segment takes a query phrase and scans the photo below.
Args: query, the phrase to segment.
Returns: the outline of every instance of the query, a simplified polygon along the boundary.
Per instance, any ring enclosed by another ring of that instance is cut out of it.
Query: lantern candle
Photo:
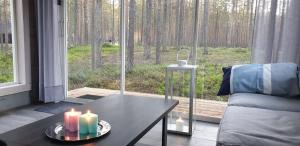
[[[76,111],[73,109],[70,110],[72,111],[66,112],[64,114],[64,125],[65,130],[67,130],[71,132],[75,132],[78,131],[78,124],[79,118],[81,114],[81,112]]]
[[[79,125],[79,130],[80,134],[97,133],[98,121],[98,115],[93,113],[91,113],[88,109],[87,113],[80,116]]]
[[[183,131],[183,128],[184,122],[180,116],[179,119],[176,120],[176,130],[181,131]]]

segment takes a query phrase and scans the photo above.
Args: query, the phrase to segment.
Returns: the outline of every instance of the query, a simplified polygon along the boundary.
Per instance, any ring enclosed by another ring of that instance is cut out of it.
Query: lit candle
[[[176,121],[176,130],[181,131],[183,131],[183,128],[184,122],[180,116]]]
[[[95,133],[97,133],[98,121],[98,115],[93,113],[91,113],[88,109],[87,113],[80,116],[79,127],[80,131],[79,129],[80,134]]]
[[[65,130],[64,134],[64,138],[66,141],[70,141],[79,140],[80,137],[79,136],[78,132],[71,132],[67,130]]]
[[[81,112],[77,111],[76,111],[73,109],[70,110],[72,111],[66,112],[64,114],[64,126],[65,130],[69,130],[70,132],[74,132],[78,131],[78,128],[79,118],[81,114]]]
[[[89,133],[88,128],[88,123],[87,119],[86,114],[84,114],[80,116],[79,123],[79,133],[82,134],[88,134]]]

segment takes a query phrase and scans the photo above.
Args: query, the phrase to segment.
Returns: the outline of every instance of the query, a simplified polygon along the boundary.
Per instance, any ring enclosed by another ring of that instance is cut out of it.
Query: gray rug
[[[64,101],[60,101],[62,102],[55,103],[51,103],[43,105],[40,107],[36,109],[35,110],[35,111],[47,113],[54,114],[56,114],[64,112],[70,110],[70,109],[83,104],[77,103],[68,102]]]

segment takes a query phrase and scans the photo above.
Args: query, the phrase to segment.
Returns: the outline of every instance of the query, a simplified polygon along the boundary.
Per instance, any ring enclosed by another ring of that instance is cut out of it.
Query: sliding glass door
[[[201,120],[206,120],[208,116],[213,122],[217,122],[222,116],[228,97],[216,96],[222,79],[222,67],[238,64],[250,63],[251,51],[249,45],[252,41],[252,35],[254,23],[256,0],[132,0],[122,1],[118,0],[67,0],[67,26],[68,84],[69,96],[76,97],[86,94],[105,95],[112,93],[119,93],[126,90],[126,94],[147,96],[164,98],[165,88],[165,68],[170,64],[177,64],[177,60],[188,60],[188,64],[198,65],[196,79],[196,94],[194,114]],[[174,96],[181,101],[176,110],[183,113],[188,109],[187,102],[189,78],[187,74],[178,71],[174,75],[173,86]],[[195,7],[198,1],[199,6]]]
[[[66,0],[67,5],[66,9],[67,15],[66,19],[67,25],[67,35],[68,77],[68,91],[69,97],[78,97],[87,94],[97,94],[105,96],[106,94],[119,92],[120,86],[120,59],[121,51],[119,43],[120,29],[119,31],[120,21],[120,6],[117,0],[114,1],[110,0]]]

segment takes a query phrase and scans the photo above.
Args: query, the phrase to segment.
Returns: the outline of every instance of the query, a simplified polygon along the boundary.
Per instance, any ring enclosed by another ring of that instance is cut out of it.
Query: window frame
[[[12,46],[13,56],[13,65],[14,81],[12,82],[4,83],[0,85],[0,96],[2,96],[23,92],[32,90],[31,89],[31,79],[30,74],[31,76],[30,61],[30,37],[29,26],[28,5],[24,5],[23,1],[17,0],[11,0],[12,5],[11,3],[10,9],[12,9],[12,14],[11,18],[14,18],[12,22],[12,34],[13,38],[12,41],[13,48]]]

